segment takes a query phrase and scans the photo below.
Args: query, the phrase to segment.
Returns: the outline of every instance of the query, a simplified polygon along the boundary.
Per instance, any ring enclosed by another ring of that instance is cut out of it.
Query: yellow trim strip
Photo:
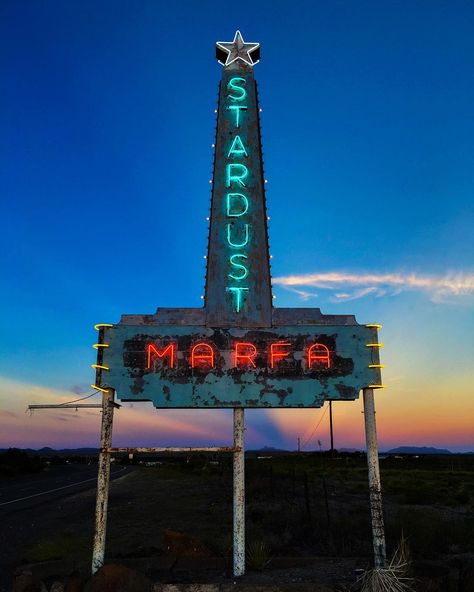
[[[369,388],[375,389],[382,388],[386,388],[386,385],[380,384],[378,385],[369,385],[368,389]]]
[[[102,327],[113,327],[113,325],[112,324],[100,323],[95,325],[94,324],[94,329],[98,331]]]
[[[383,368],[386,366],[383,364],[372,364],[368,365],[368,368]]]
[[[384,346],[384,344],[382,343],[370,343],[365,345],[367,346],[365,347],[372,347],[383,348]]]
[[[93,348],[97,349],[101,347],[108,348],[109,346],[109,344],[105,344],[97,343],[92,345]]]
[[[110,389],[105,389],[94,384],[92,384],[91,387],[92,388],[100,391],[105,393],[109,392]]]
[[[373,328],[381,329],[383,326],[380,324],[366,324],[366,327]]]
[[[110,370],[110,367],[104,365],[92,364],[91,367],[97,369]]]

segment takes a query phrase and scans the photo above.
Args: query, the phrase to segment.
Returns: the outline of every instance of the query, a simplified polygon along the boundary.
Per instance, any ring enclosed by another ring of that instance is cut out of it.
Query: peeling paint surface
[[[156,325],[119,325],[106,329],[104,340],[109,346],[103,350],[103,362],[111,369],[102,375],[103,385],[115,389],[118,398],[124,401],[152,401],[156,408],[295,407],[319,407],[327,400],[353,400],[358,398],[360,390],[380,382],[380,369],[367,367],[378,362],[378,350],[366,346],[377,341],[376,330],[362,325],[334,326],[316,325],[281,326],[270,329],[216,328],[201,326]],[[215,368],[191,368],[190,363],[190,351],[193,345],[200,342],[210,343],[216,351]],[[174,342],[177,348],[175,368],[171,368],[159,360],[148,369],[146,347],[151,342],[163,347]],[[313,342],[324,343],[331,352],[331,366],[307,368],[305,353]],[[236,342],[252,342],[259,352],[255,358],[256,367],[235,367],[233,351]],[[275,342],[291,343],[289,356],[276,363],[274,370],[270,367],[268,355],[270,344]]]

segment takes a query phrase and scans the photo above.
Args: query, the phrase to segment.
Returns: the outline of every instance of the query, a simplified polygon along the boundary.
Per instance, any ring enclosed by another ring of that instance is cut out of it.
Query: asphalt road
[[[97,464],[86,465],[70,464],[49,467],[41,473],[0,481],[0,592],[11,590],[13,574],[16,568],[24,561],[26,549],[37,541],[53,536],[79,520],[88,530],[92,541],[96,484],[97,480]],[[133,467],[111,466],[111,480],[125,476]]]
[[[21,477],[10,481],[0,482],[0,518],[15,511],[28,509],[45,503],[54,500],[96,487],[97,475],[97,464],[90,465],[68,464],[49,467],[40,473]],[[111,479],[125,474],[129,468],[120,466],[111,466]]]

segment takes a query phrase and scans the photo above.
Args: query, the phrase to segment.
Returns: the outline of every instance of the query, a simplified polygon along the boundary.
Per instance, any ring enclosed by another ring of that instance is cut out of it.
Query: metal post
[[[331,456],[334,456],[334,447],[333,426],[333,419],[332,404],[332,400],[330,400],[329,403],[329,407],[330,427],[330,448]]]
[[[374,564],[375,568],[385,567],[386,563],[386,551],[383,516],[381,489],[376,428],[374,398],[373,389],[369,388],[363,390],[364,415],[365,423],[369,485],[370,503],[372,526],[372,530],[374,553]]]
[[[112,435],[114,400],[114,390],[110,389],[103,393],[102,400],[102,409],[101,438],[98,471],[96,506],[95,519],[95,527],[92,562],[92,574],[96,573],[104,563],[106,531],[107,512],[109,488],[110,476],[110,454],[109,450],[112,443]]]
[[[245,572],[245,461],[244,438],[244,408],[234,408],[233,414],[234,424],[234,447],[241,449],[233,453],[233,572],[234,576],[242,576]]]

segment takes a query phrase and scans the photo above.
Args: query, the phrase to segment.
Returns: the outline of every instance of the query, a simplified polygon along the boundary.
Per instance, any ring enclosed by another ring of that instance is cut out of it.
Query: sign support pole
[[[101,438],[99,460],[96,504],[95,521],[95,527],[92,562],[92,574],[94,574],[104,565],[106,531],[107,513],[110,476],[110,451],[112,440],[113,414],[114,406],[114,389],[108,389],[102,396],[102,409]]]
[[[381,489],[375,415],[374,396],[373,389],[367,387],[363,392],[364,416],[365,424],[368,470],[369,489],[374,555],[374,564],[375,568],[380,568],[386,566],[386,551]]]
[[[234,432],[234,447],[240,449],[233,454],[233,572],[234,576],[242,576],[245,572],[245,461],[244,438],[244,408],[234,408],[233,412]]]

